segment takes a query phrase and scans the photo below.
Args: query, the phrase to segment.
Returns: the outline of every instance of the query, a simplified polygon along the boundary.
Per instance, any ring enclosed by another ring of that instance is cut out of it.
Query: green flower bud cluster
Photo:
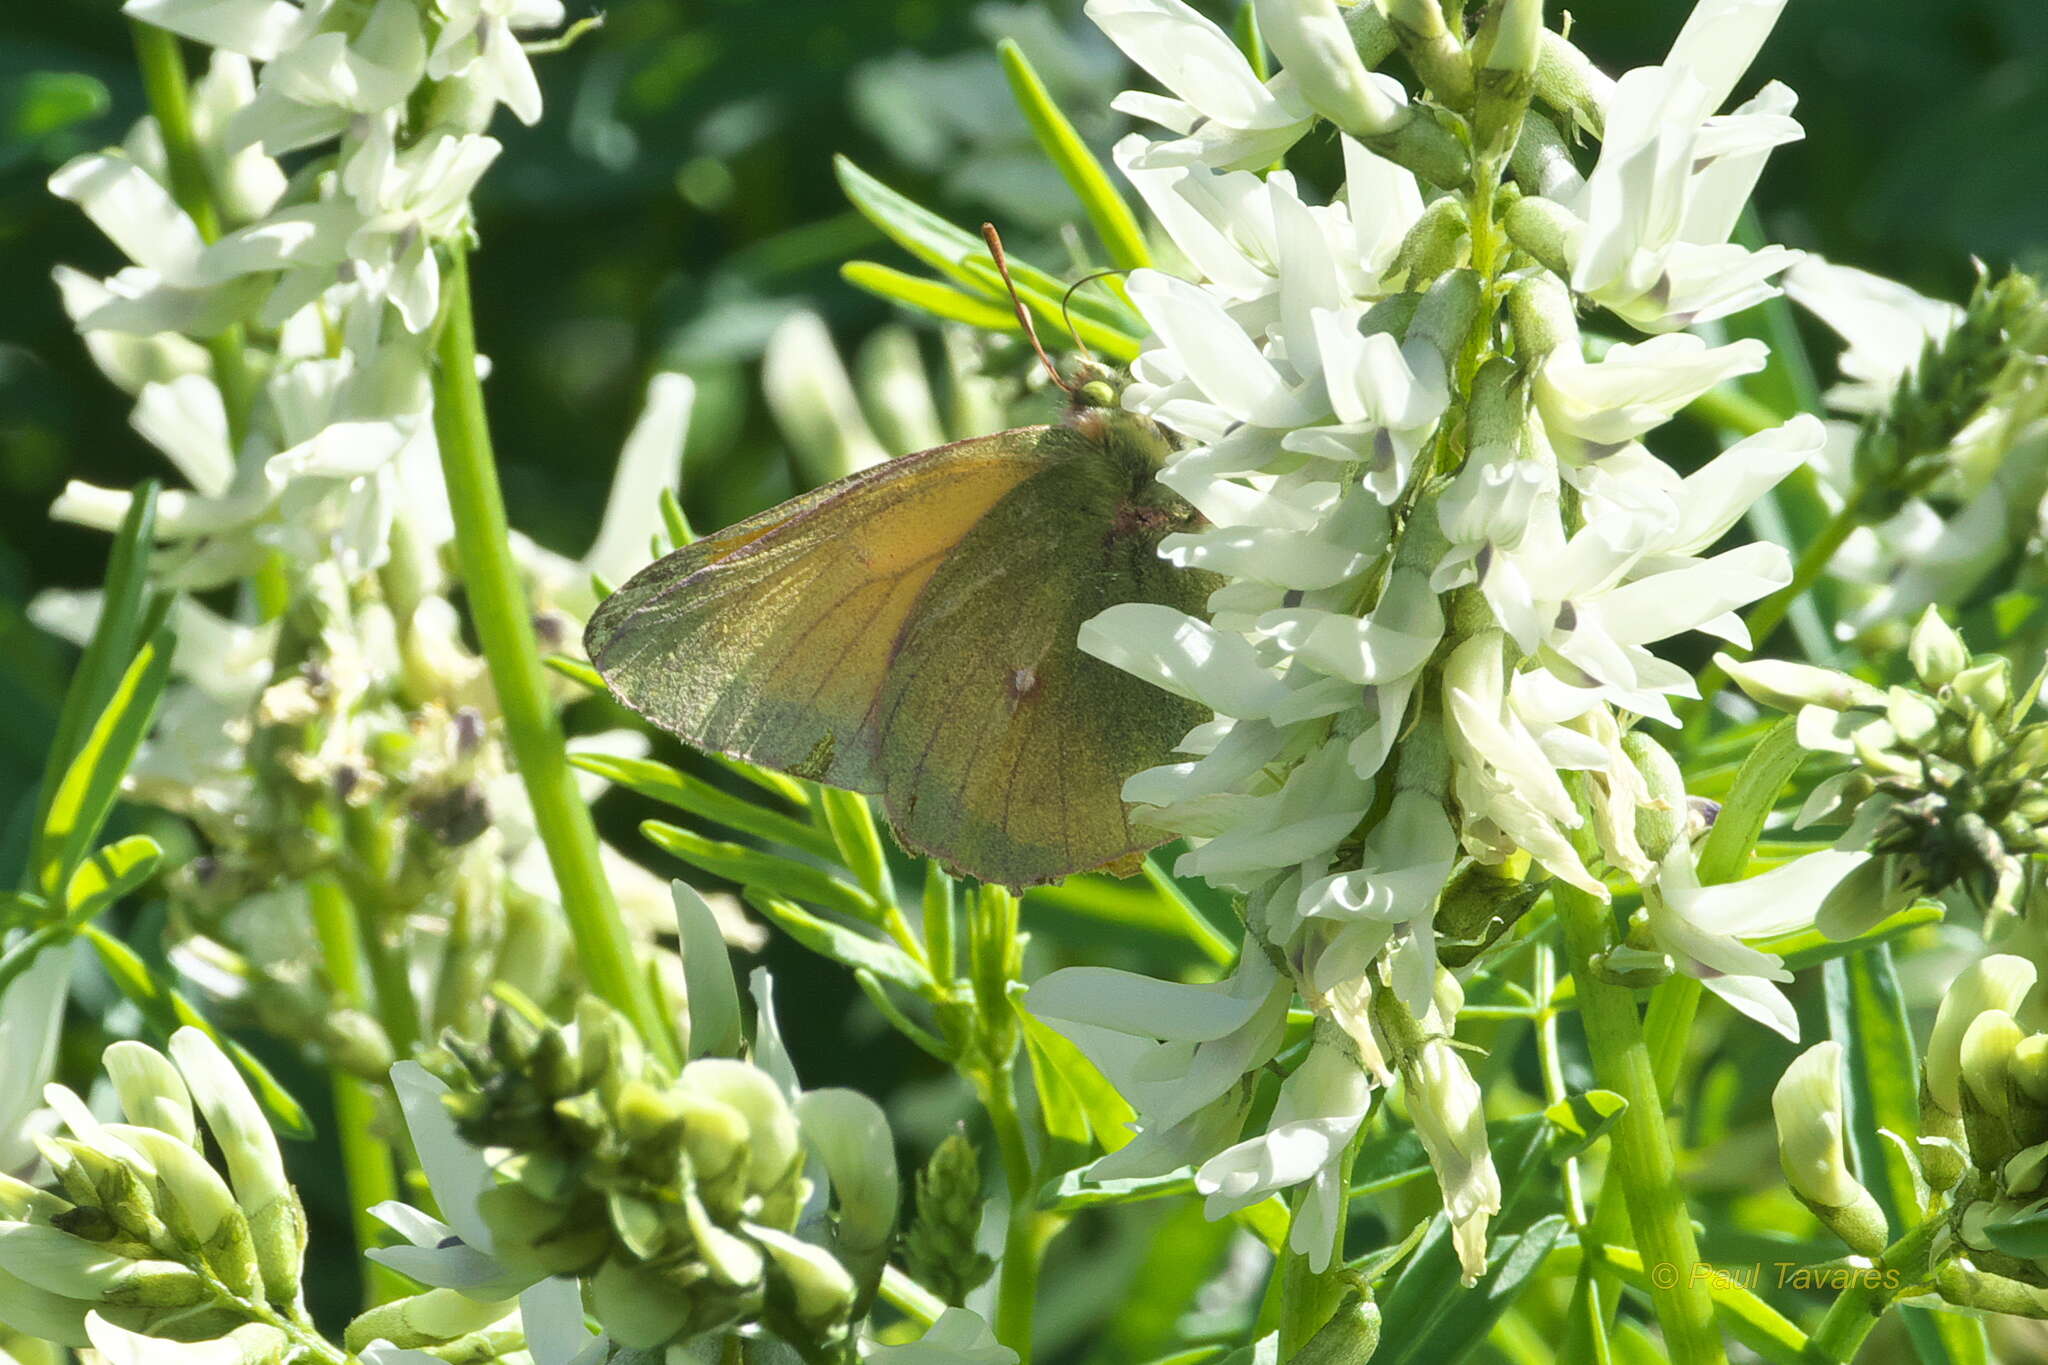
[[[1928,490],[1950,465],[1950,445],[1990,405],[2011,400],[2014,386],[2033,386],[2038,380],[2041,353],[2048,348],[2048,311],[2044,311],[2037,281],[2014,271],[1994,282],[1987,275],[1980,278],[1959,325],[1942,340],[1928,342],[1914,369],[1894,393],[1888,405],[1872,415],[1860,433],[1851,459],[1861,518],[1872,523],[1891,517],[1914,497]]]
[[[1960,974],[1942,1000],[1923,1064],[1919,1159],[1930,1189],[1949,1196],[1948,1230],[1969,1266],[1955,1285],[1961,1303],[1976,1305],[1988,1299],[2032,1305],[1999,1309],[2048,1317],[2048,1242],[2036,1227],[2048,1193],[2048,1033],[2027,1034],[2014,1019],[2038,978],[2035,966],[2023,957],[1996,953],[1982,959]]]
[[[2038,696],[2040,679],[2016,689],[2009,661],[1999,655],[1971,655],[1960,638],[1931,607],[1914,628],[1908,653],[1920,687],[1879,688],[1830,669],[1773,661],[1718,661],[1754,700],[1797,712],[1802,745],[1853,760],[1855,766],[1821,783],[1801,813],[1800,824],[1845,820],[1851,825],[1841,847],[1868,849],[1874,856],[1839,884],[1821,908],[1816,923],[1837,940],[1852,937],[1920,897],[1958,888],[1991,916],[2018,911],[2028,859],[2048,846],[2048,722],[2026,720]]]
[[[37,1140],[57,1184],[51,1191],[0,1175],[0,1321],[48,1341],[80,1349],[93,1341],[89,1332],[124,1331],[168,1342],[215,1342],[231,1337],[241,1360],[341,1359],[313,1330],[301,1305],[300,1280],[306,1242],[305,1212],[285,1176],[278,1146],[257,1102],[226,1056],[205,1032],[186,1027],[171,1039],[169,1057],[137,1042],[119,1042],[105,1051],[105,1067],[127,1122],[103,1123],[69,1090],[53,1084],[45,1093],[68,1133]],[[224,1161],[225,1175],[205,1155],[207,1131]]]
[[[501,1261],[534,1275],[572,1275],[584,1279],[592,1311],[611,1337],[624,1346],[651,1349],[753,1322],[762,1323],[809,1359],[837,1359],[847,1346],[857,1293],[854,1279],[829,1252],[794,1235],[811,1190],[798,1118],[776,1082],[763,1070],[739,1060],[701,1058],[674,1075],[646,1054],[629,1025],[606,1006],[586,997],[572,1027],[540,1023],[511,1008],[496,1010],[481,1044],[451,1036],[427,1065],[452,1091],[444,1100],[462,1139],[487,1152],[498,1182],[477,1201]]]
[[[942,1141],[916,1180],[916,1209],[904,1237],[905,1266],[912,1278],[955,1307],[963,1305],[967,1294],[989,1279],[996,1267],[992,1258],[975,1247],[984,1205],[981,1168],[976,1150],[963,1133],[955,1132]]]

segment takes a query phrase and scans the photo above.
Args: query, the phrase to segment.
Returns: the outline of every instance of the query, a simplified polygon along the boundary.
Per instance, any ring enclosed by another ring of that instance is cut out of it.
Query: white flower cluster
[[[496,970],[544,997],[559,989],[568,955],[557,887],[522,784],[508,770],[485,666],[463,643],[448,573],[453,527],[435,440],[431,333],[442,304],[438,248],[470,232],[470,194],[499,147],[483,130],[500,103],[528,123],[540,116],[539,94],[518,33],[561,22],[559,0],[234,0],[130,0],[129,15],[212,46],[209,68],[191,87],[189,146],[145,117],[119,148],[80,156],[53,175],[52,190],[77,204],[135,262],[104,281],[59,267],[61,294],[102,371],[134,400],[132,423],[184,480],[157,501],[153,574],[165,586],[200,591],[244,583],[243,607],[230,617],[183,598],[174,616],[180,644],[158,727],[129,778],[132,795],[195,820],[211,847],[179,881],[189,930],[176,960],[210,990],[366,1075],[383,1070],[382,1039],[324,995],[306,877],[329,854],[301,847],[309,804],[333,808],[359,893],[377,892],[386,907],[360,906],[391,942],[428,1028],[462,1016]],[[571,641],[594,602],[593,575],[615,582],[639,564],[662,527],[658,494],[676,484],[693,388],[683,375],[660,374],[624,450],[603,526],[590,552],[575,561],[520,540],[516,546],[545,638]],[[668,920],[666,887],[607,848],[607,874],[650,939]],[[131,493],[71,483],[52,509],[55,517],[112,530],[129,511]],[[92,632],[98,595],[50,593],[32,608],[40,625],[79,641]],[[645,740],[625,731],[584,741],[598,751],[637,754]],[[196,154],[208,193],[196,206],[180,170]],[[424,887],[406,870],[428,862],[446,875]],[[289,178],[276,157],[314,156]]]
[[[1183,744],[1187,760],[1136,775],[1124,790],[1148,821],[1191,840],[1177,870],[1246,896],[1248,937],[1230,982],[1186,987],[1083,968],[1054,974],[1031,1001],[1088,1052],[1138,1110],[1141,1135],[1095,1173],[1131,1177],[1192,1163],[1216,1214],[1307,1182],[1291,1245],[1319,1268],[1330,1259],[1344,1155],[1379,1084],[1398,1075],[1437,1169],[1469,1277],[1484,1269],[1484,1225],[1500,1203],[1475,1086],[1449,1035],[1459,992],[1439,963],[1432,921],[1454,867],[1531,858],[1550,876],[1605,899],[1586,847],[1647,888],[1658,946],[1746,1012],[1792,1032],[1780,961],[1739,942],[1811,917],[1818,892],[1755,882],[1702,894],[1684,835],[1646,849],[1638,820],[1683,826],[1683,793],[1654,792],[1623,746],[1637,718],[1673,723],[1672,698],[1698,695],[1691,676],[1650,647],[1689,630],[1744,640],[1736,610],[1790,581],[1786,554],[1773,544],[1713,549],[1759,496],[1821,448],[1821,424],[1807,417],[1746,440],[1684,478],[1645,448],[1645,436],[1715,384],[1764,365],[1761,343],[1716,344],[1679,330],[1763,299],[1795,252],[1746,250],[1726,240],[1770,147],[1798,136],[1789,92],[1774,84],[1727,116],[1718,112],[1773,24],[1782,0],[1702,0],[1667,59],[1595,91],[1607,136],[1589,176],[1554,161],[1515,205],[1534,231],[1527,253],[1499,245],[1489,197],[1426,187],[1366,144],[1413,113],[1399,84],[1365,68],[1330,0],[1259,3],[1261,29],[1289,67],[1262,82],[1228,36],[1177,0],[1090,0],[1089,13],[1171,95],[1127,94],[1119,107],[1164,126],[1169,138],[1127,137],[1115,157],[1187,264],[1132,275],[1129,295],[1153,331],[1124,400],[1185,442],[1159,477],[1206,515],[1208,528],[1166,540],[1168,558],[1225,576],[1205,621],[1152,605],[1117,606],[1083,627],[1082,648],[1215,711]],[[1326,1018],[1263,1133],[1238,1142],[1257,1071],[1276,1054],[1295,992]],[[1320,115],[1339,126],[1346,183],[1324,204],[1272,164]],[[1591,303],[1654,336],[1589,357],[1574,312]]]
[[[121,148],[79,156],[52,176],[52,192],[77,203],[134,263],[104,281],[61,268],[63,300],[109,378],[136,396],[135,426],[191,484],[165,501],[158,532],[181,550],[168,581],[201,589],[253,575],[279,549],[300,564],[333,558],[358,573],[382,565],[401,507],[429,550],[451,535],[435,467],[426,336],[438,312],[441,283],[435,245],[469,230],[469,196],[500,148],[483,130],[500,102],[530,123],[540,116],[539,89],[514,31],[560,23],[560,0],[374,0],[243,0],[129,0],[127,14],[212,47],[209,69],[192,87],[191,120],[200,166],[187,169],[153,117],[140,121]],[[72,484],[54,510],[60,518],[111,528],[125,510],[127,494]],[[202,173],[213,201],[197,220],[173,189],[192,168]],[[328,153],[290,179],[275,158],[317,150]]]

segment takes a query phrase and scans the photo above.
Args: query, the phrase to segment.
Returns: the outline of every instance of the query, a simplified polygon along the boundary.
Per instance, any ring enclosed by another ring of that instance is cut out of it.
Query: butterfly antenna
[[[1076,391],[1060,374],[1056,366],[1040,342],[1030,312],[1023,302],[1011,277],[999,234],[993,224],[984,222],[981,229],[996,268],[1008,291],[1018,320],[1030,344],[1055,384],[1071,396]]]
[[[1074,325],[1071,313],[1071,300],[1077,290],[1085,285],[1102,278],[1130,273],[1127,268],[1110,268],[1096,271],[1084,276],[1070,285],[1063,294],[1061,302],[1061,313],[1066,329],[1084,358],[1091,366],[1095,364],[1094,358]]]

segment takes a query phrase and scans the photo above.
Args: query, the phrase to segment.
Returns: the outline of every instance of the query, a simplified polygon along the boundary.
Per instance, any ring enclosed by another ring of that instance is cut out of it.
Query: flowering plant
[[[864,226],[933,273],[851,260],[844,278],[942,330],[889,323],[847,365],[818,314],[791,309],[760,328],[762,398],[799,492],[1042,410],[1019,338],[1086,355],[1073,397],[1159,438],[1140,498],[1185,509],[1157,556],[1207,589],[1198,608],[1115,600],[1055,642],[1133,693],[1202,718],[1115,794],[1158,853],[1021,895],[891,845],[866,795],[831,787],[833,744],[786,773],[730,755],[669,752],[607,703],[582,627],[629,575],[697,541],[680,484],[696,422],[738,439],[732,376],[676,363],[644,377],[598,530],[572,558],[511,530],[492,441],[477,315],[497,289],[474,198],[547,111],[547,60],[594,28],[553,0],[126,0],[149,111],[115,147],[78,151],[48,178],[124,258],[108,275],[55,265],[65,312],[177,486],[67,483],[51,516],[113,537],[103,585],[37,597],[32,619],[82,650],[23,819],[19,884],[0,907],[1,1361],[662,1362],[985,1365],[1069,1358],[1273,1361],[1608,1359],[1848,1361],[1879,1331],[1928,1362],[1991,1359],[1986,1320],[2048,1319],[2048,1035],[2035,1031],[2048,787],[2036,554],[2048,437],[2048,306],[2031,276],[1987,271],[1961,307],[1764,239],[1748,203],[1773,150],[1804,136],[1787,86],[1748,77],[1784,0],[1697,0],[1658,62],[1610,76],[1542,0],[1251,0],[1229,30],[1182,0],[1086,0],[1087,37],[1021,7],[984,14],[997,55],[867,67],[862,107],[916,168],[1029,152],[1038,180],[946,174],[944,184],[1061,233],[1077,263],[1063,275],[1013,259],[845,159],[838,180]],[[732,953],[766,951],[786,979],[822,958],[951,1098],[815,1085],[842,1059],[782,1021],[766,966],[741,991]],[[1868,1272],[1783,1293],[1714,1265],[1759,1225],[1797,1258]],[[1768,1114],[1785,1181],[1752,1211],[1718,1196],[1698,1154],[1733,1162]],[[1844,339],[1833,389],[1781,402],[1797,345],[1793,303]],[[1118,1322],[1081,1281],[1121,1257],[1165,1309]],[[943,128],[903,117],[922,89],[962,95]],[[691,162],[677,187],[708,202],[724,170]],[[316,1269],[338,1263],[361,1281],[349,1314]],[[96,1065],[71,1000],[108,1010]],[[599,833],[595,802],[660,815]],[[720,555],[770,536],[752,522],[709,542]],[[321,1131],[328,1170],[279,1142]]]

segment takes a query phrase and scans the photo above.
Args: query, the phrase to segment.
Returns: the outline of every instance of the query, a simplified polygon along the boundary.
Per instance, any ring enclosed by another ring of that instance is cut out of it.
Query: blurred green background
[[[549,112],[538,130],[500,122],[507,150],[480,195],[479,331],[496,367],[488,395],[514,524],[572,554],[589,543],[615,456],[650,370],[684,367],[699,379],[684,498],[698,526],[719,525],[794,491],[791,463],[758,396],[759,350],[776,321],[798,306],[819,311],[848,351],[890,311],[838,279],[837,266],[854,255],[905,264],[842,200],[830,163],[838,153],[964,223],[990,216],[1048,265],[1065,260],[1056,230],[1074,202],[1032,150],[990,52],[995,36],[1016,34],[1073,114],[1131,82],[1117,56],[1064,0],[984,6],[932,0],[618,0],[597,33],[539,64]],[[1793,0],[1745,90],[1769,76],[1794,87],[1808,140],[1775,154],[1756,201],[1770,236],[1959,300],[1969,285],[1971,259],[2048,267],[2048,6],[2034,0]],[[123,487],[164,467],[127,425],[127,404],[93,370],[59,306],[49,269],[60,261],[105,274],[116,255],[73,207],[46,194],[46,175],[72,153],[119,139],[143,105],[123,23],[110,0],[10,5],[0,21],[0,812],[34,779],[69,658],[22,614],[37,590],[97,582],[106,539],[47,521],[46,510],[67,477]],[[964,1109],[938,1069],[883,1027],[842,973],[792,950],[771,949],[793,1052],[808,1081],[889,1093],[907,1151],[922,1152]],[[1049,1283],[1061,1306],[1048,1340],[1093,1336],[1097,1359],[1117,1360],[1116,1334],[1143,1340],[1146,1277],[1184,1285],[1215,1270],[1224,1235],[1192,1209],[1160,1210],[1087,1243]],[[1678,0],[1585,0],[1571,7],[1579,40],[1610,71],[1657,60],[1690,7]],[[1033,927],[1097,962],[1138,953],[1047,912]],[[1082,127],[1103,151],[1123,126],[1104,110]],[[336,1263],[329,1309],[347,1300],[349,1271]],[[1226,21],[1237,5],[1208,3]]]

